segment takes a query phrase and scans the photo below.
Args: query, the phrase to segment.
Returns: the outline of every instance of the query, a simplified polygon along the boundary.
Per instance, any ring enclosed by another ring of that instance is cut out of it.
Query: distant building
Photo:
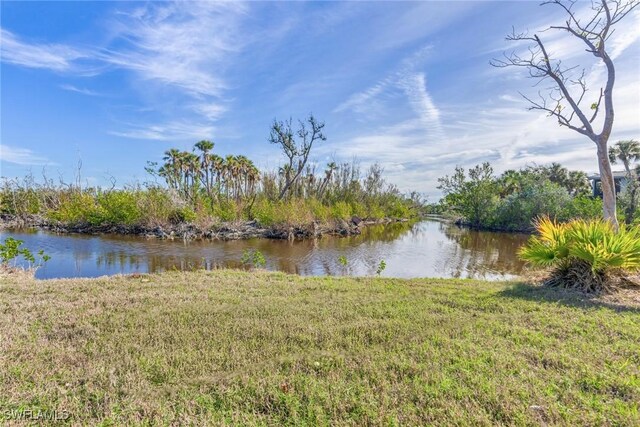
[[[616,195],[625,189],[628,184],[628,179],[625,171],[613,171],[615,186]],[[591,183],[594,198],[595,197],[602,197],[601,178],[599,174],[594,174],[588,177]]]

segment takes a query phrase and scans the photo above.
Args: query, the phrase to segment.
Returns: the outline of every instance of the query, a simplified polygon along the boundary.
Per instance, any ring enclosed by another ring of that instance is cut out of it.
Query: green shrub
[[[214,216],[218,218],[222,221],[236,221],[239,217],[238,211],[236,203],[232,200],[226,200],[216,204],[215,204],[212,210]]]
[[[97,208],[96,212],[90,219],[90,223],[97,225],[133,225],[139,222],[142,216],[142,212],[136,200],[136,196],[132,191],[126,190],[112,190],[98,195],[97,200]]]
[[[143,213],[142,221],[151,226],[166,224],[167,222],[184,221],[190,214],[177,212],[182,209],[174,199],[168,190],[158,187],[151,186],[145,190],[140,190],[136,192],[136,196],[139,208]]]
[[[50,256],[46,255],[43,250],[37,251],[38,261],[36,264],[36,257],[29,249],[21,247],[24,242],[20,240],[9,237],[5,239],[4,243],[0,243],[0,265],[10,268],[12,263],[14,268],[16,263],[20,256],[26,261],[28,262],[30,267],[38,267],[49,260]]]
[[[21,216],[40,213],[42,206],[40,198],[44,191],[39,192],[34,189],[18,189],[11,191],[5,188],[0,193],[0,213]]]
[[[381,260],[378,265],[376,271],[376,273],[379,277],[386,268],[386,262],[383,260]]]
[[[241,258],[241,263],[246,266],[251,266],[256,269],[260,268],[264,268],[266,265],[266,260],[263,254],[258,250],[245,250]]]
[[[596,219],[601,217],[603,212],[602,199],[588,196],[577,196],[572,199],[570,203],[566,205],[561,215],[561,219],[565,221],[575,219]]]
[[[346,219],[350,218],[352,214],[351,207],[349,204],[343,201],[337,201],[331,208],[331,217],[334,219]]]
[[[369,204],[366,214],[359,216],[363,217],[367,217],[375,219],[380,219],[385,217],[388,216],[385,212],[384,208],[378,203],[377,202],[373,202]]]
[[[443,201],[448,207],[461,216],[473,226],[488,226],[494,222],[495,209],[499,201],[499,189],[496,180],[493,175],[493,170],[489,163],[485,162],[472,168],[466,174],[464,168],[456,167],[454,174],[450,176],[446,176],[438,179],[439,184],[438,188],[442,190],[445,195]]]
[[[58,208],[54,210],[50,210],[47,215],[51,219],[67,224],[75,224],[88,223],[93,224],[99,222],[100,214],[96,205],[94,196],[90,194],[82,192],[70,192],[60,194],[60,199]]]
[[[169,221],[174,224],[189,223],[193,222],[197,219],[197,215],[193,209],[189,207],[185,206],[185,207],[176,208],[172,210],[169,216]]]
[[[331,217],[331,209],[315,198],[308,200],[308,205],[314,218],[320,222],[327,222]]]
[[[576,220],[562,225],[544,217],[536,223],[538,235],[531,237],[527,245],[520,250],[520,257],[535,266],[548,267],[553,268],[548,284],[581,289],[582,291],[595,292],[613,289],[626,272],[634,272],[640,269],[640,228],[621,228],[617,233],[610,223],[603,220]]]
[[[411,213],[408,205],[401,200],[396,199],[391,205],[387,216],[395,218],[409,218],[411,215]]]
[[[571,204],[572,200],[566,189],[549,181],[544,181],[540,182],[527,182],[520,190],[509,195],[498,204],[493,222],[493,225],[504,229],[513,230],[524,230],[532,228],[535,218],[546,216],[554,218],[560,218],[567,207]]]
[[[276,207],[274,203],[267,200],[263,198],[255,202],[252,211],[252,215],[255,220],[261,225],[267,227],[271,226],[275,223],[276,219]]]

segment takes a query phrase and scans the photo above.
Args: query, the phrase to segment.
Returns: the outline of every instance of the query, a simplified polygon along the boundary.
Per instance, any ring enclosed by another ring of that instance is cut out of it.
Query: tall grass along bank
[[[640,309],[628,303],[591,299],[559,289],[510,283],[426,279],[410,280],[367,278],[304,278],[275,273],[223,271],[174,273],[96,279],[39,281],[0,278],[0,419],[6,424],[19,423],[18,416],[36,412],[58,415],[70,424],[131,425],[487,425],[638,425],[640,421]]]
[[[257,237],[292,238],[316,237],[326,233],[346,235],[359,233],[361,225],[412,219],[420,215],[421,201],[417,195],[402,195],[395,186],[386,184],[381,175],[382,170],[374,164],[362,177],[356,164],[345,163],[340,165],[330,164],[322,179],[316,178],[313,170],[309,170],[288,186],[285,178],[270,172],[257,173],[254,167],[244,176],[241,168],[225,169],[208,179],[206,186],[192,174],[167,176],[167,187],[157,183],[148,183],[121,188],[83,187],[77,183],[57,185],[47,179],[37,183],[33,176],[20,180],[5,179],[0,190],[0,227],[36,226],[64,232],[140,234],[159,237],[216,238],[228,239]],[[234,158],[229,158],[230,165],[239,164]],[[287,193],[280,195],[286,186]],[[240,171],[232,174],[227,170]]]

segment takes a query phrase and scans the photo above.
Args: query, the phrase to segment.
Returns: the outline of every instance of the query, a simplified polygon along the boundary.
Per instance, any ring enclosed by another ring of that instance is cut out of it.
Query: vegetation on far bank
[[[496,177],[492,166],[485,162],[466,171],[459,166],[453,174],[439,179],[440,187],[445,195],[439,204],[428,206],[428,211],[436,213],[447,214],[458,218],[464,223],[473,227],[510,231],[533,231],[536,219],[545,216],[564,222],[574,219],[594,219],[602,217],[602,198],[593,197],[593,191],[585,173],[580,171],[571,171],[559,164],[529,166],[519,170],[508,170]],[[628,183],[618,195],[618,215],[626,224],[640,223],[640,200],[638,196],[640,188],[640,165],[634,166],[632,162],[640,160],[640,145],[634,141],[621,141],[612,148],[610,153],[612,160],[622,163],[625,168]]]
[[[120,189],[113,188],[83,187],[79,178],[74,184],[57,183],[45,177],[40,183],[31,176],[21,180],[5,179],[0,190],[0,215],[22,218],[36,216],[65,225],[151,227],[190,223],[205,229],[217,223],[253,220],[265,227],[281,225],[308,225],[314,222],[324,223],[349,219],[353,216],[372,219],[391,218],[412,218],[418,215],[422,203],[418,194],[404,195],[393,185],[387,183],[383,176],[383,169],[377,164],[372,165],[363,174],[357,162],[330,163],[324,168],[309,162],[313,143],[326,139],[322,133],[323,124],[311,116],[305,121],[301,121],[297,130],[293,129],[291,121],[273,123],[269,141],[279,147],[285,158],[284,165],[277,171],[259,171],[251,160],[242,155],[221,157],[213,152],[214,144],[208,140],[196,143],[192,151],[166,150],[162,164],[149,162],[146,169],[153,179],[149,182]]]
[[[521,284],[432,279],[408,280],[368,278],[300,277],[276,273],[224,271],[173,273],[106,278],[42,281],[0,280],[0,355],[0,416],[3,421],[26,410],[68,413],[67,423],[111,425],[173,424],[394,425],[635,425],[640,423],[640,309],[625,302],[617,304],[566,291]]]
[[[453,175],[440,178],[440,188],[444,194],[440,207],[441,212],[458,217],[464,223],[473,227],[511,231],[532,231],[535,219],[542,216],[548,216],[563,221],[578,218],[598,218],[602,216],[602,200],[590,196],[591,189],[585,172],[569,171],[557,163],[547,166],[533,166],[518,170],[509,170],[498,176],[494,174],[492,166],[486,162],[471,168],[467,172],[459,166]]]

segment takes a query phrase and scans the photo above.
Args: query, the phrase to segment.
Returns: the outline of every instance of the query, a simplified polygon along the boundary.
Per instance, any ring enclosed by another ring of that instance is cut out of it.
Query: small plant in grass
[[[548,285],[579,289],[586,292],[611,291],[626,281],[628,274],[640,271],[640,229],[622,227],[617,233],[609,222],[602,220],[575,220],[568,223],[560,224],[548,218],[542,218],[536,222],[537,235],[530,238],[528,243],[519,252],[521,258],[535,266],[551,268],[551,275],[546,282]]]
[[[9,237],[5,239],[4,243],[0,243],[0,264],[4,269],[16,268],[18,262],[20,258],[28,262],[28,269],[35,269],[39,267],[50,259],[50,256],[46,255],[43,250],[38,251],[35,256],[29,249],[21,247],[24,242],[20,240]]]
[[[337,260],[339,264],[341,267],[340,268],[342,271],[342,275],[347,275],[349,274],[349,270],[348,261],[346,257],[347,256],[342,255],[340,256],[339,256]]]
[[[381,260],[377,267],[376,272],[377,275],[380,276],[382,272],[386,269],[386,262],[383,260]]]
[[[264,268],[266,265],[266,260],[263,254],[258,250],[245,250],[241,258],[241,263],[244,265],[250,265],[257,269],[258,268]]]

